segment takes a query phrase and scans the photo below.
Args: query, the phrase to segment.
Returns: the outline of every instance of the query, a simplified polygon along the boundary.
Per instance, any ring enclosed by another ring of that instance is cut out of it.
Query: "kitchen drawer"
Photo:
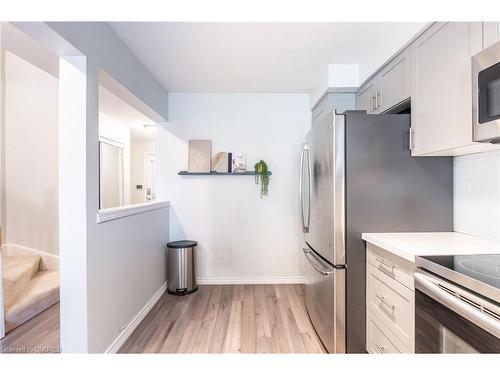
[[[412,351],[407,348],[382,322],[374,313],[369,310],[367,312],[367,339],[366,348],[368,353],[379,354],[402,353],[412,353]]]
[[[414,292],[392,278],[372,265],[367,263],[367,308],[373,312],[401,341],[406,346],[413,350],[414,347]]]
[[[367,243],[367,262],[391,278],[397,281],[412,290],[414,290],[414,280],[413,278],[414,264],[407,260],[389,252],[372,244]]]

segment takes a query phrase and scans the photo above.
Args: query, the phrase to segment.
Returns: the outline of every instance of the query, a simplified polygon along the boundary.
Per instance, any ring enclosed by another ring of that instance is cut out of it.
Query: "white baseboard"
[[[1,245],[3,254],[8,256],[25,255],[37,255],[41,257],[42,261],[41,270],[48,270],[50,271],[55,270],[59,270],[59,257],[60,256],[36,249],[21,245],[9,243]]]
[[[119,334],[110,346],[106,349],[105,353],[117,353],[121,347],[146,316],[153,307],[167,290],[167,282],[165,282],[138,313],[129,323]]]
[[[290,277],[201,277],[197,278],[197,283],[200,285],[226,285],[249,284],[304,284],[306,279],[305,277],[299,276],[292,276]]]

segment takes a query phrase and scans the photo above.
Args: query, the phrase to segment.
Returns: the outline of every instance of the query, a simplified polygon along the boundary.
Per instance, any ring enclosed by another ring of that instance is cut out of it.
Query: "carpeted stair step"
[[[40,265],[41,258],[40,256],[32,255],[27,256],[23,255],[24,256],[6,256],[2,257],[2,273],[4,297],[4,308],[7,310],[14,302],[17,299],[23,294],[23,290],[34,276],[38,273]]]
[[[59,301],[59,271],[40,271],[28,282],[22,293],[5,311],[5,330],[8,332]]]

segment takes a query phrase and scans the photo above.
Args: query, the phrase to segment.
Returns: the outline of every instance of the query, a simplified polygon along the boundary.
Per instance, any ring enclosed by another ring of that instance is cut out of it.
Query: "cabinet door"
[[[378,95],[379,95],[378,102],[379,107],[378,112],[383,112],[400,103],[410,97],[410,73],[409,50],[405,50],[388,64],[380,73],[379,86],[380,84]]]
[[[405,347],[389,329],[369,310],[367,310],[367,323],[366,346],[367,352],[371,354],[410,354],[414,352]]]
[[[500,22],[484,22],[482,23],[483,45],[483,49],[487,48],[500,40]]]
[[[357,104],[356,106],[358,110],[365,110],[369,113],[373,113],[377,110],[376,101],[377,90],[376,79],[373,79],[366,84],[358,90],[357,99]]]
[[[414,140],[412,150],[412,155],[426,155],[438,152],[445,156],[447,151],[456,148],[472,145],[471,54],[472,49],[471,32],[472,23],[460,22],[438,22],[431,27],[414,42],[411,47],[412,60],[411,71],[412,129],[414,133]]]

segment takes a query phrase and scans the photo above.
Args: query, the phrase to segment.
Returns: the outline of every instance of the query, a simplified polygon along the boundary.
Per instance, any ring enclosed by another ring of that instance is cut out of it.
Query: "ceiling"
[[[362,82],[419,31],[426,23],[362,22],[301,23],[213,23],[167,22],[111,22],[111,26],[114,30],[167,90],[175,92],[311,92],[318,84],[318,72],[329,64],[359,64],[360,81]]]

